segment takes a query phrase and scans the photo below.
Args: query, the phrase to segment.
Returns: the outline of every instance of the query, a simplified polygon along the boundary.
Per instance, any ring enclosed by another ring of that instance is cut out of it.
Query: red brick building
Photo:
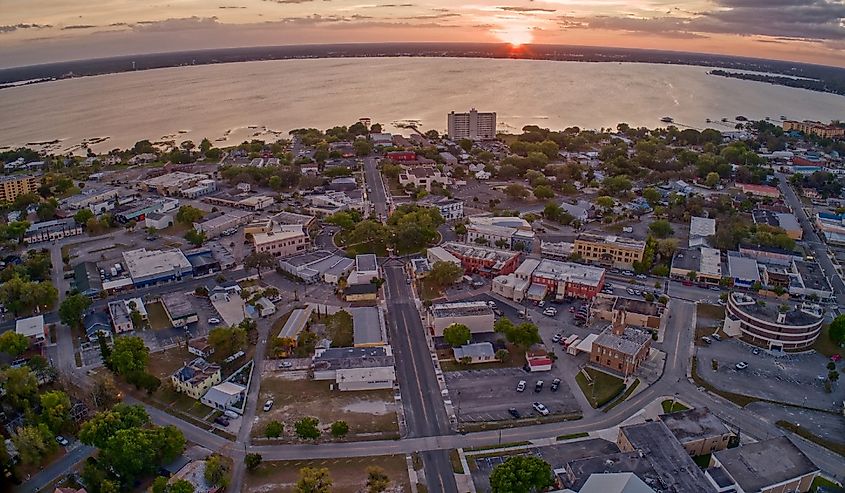
[[[464,270],[468,273],[473,273],[488,277],[492,277],[509,274],[515,271],[519,264],[521,254],[517,251],[503,250],[454,242],[447,242],[442,245],[444,249],[459,259]]]
[[[627,377],[635,372],[642,362],[646,360],[649,354],[652,338],[651,333],[647,330],[625,326],[626,312],[618,311],[614,316],[613,322],[601,332],[592,345],[590,356],[590,362],[608,368]]]

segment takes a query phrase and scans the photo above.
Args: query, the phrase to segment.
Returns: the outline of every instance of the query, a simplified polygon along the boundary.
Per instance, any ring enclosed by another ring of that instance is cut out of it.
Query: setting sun
[[[498,27],[491,30],[491,33],[504,42],[511,44],[514,47],[518,47],[524,44],[530,44],[533,40],[533,36],[532,29],[530,25],[520,23],[510,19],[502,19],[501,27]]]

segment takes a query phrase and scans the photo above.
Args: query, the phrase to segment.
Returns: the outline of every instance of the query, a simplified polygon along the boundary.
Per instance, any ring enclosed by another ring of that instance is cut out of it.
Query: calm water
[[[529,123],[557,129],[575,125],[587,128],[611,127],[623,121],[633,125],[659,126],[661,116],[672,116],[677,124],[704,128],[709,117],[714,128],[727,128],[718,120],[742,115],[758,119],[763,117],[825,120],[845,118],[845,97],[706,75],[707,68],[669,65],[592,63],[516,60],[419,58],[367,59],[323,59],[256,62],[164,69],[66,80],[0,91],[0,147],[60,139],[54,150],[65,150],[87,139],[109,138],[92,148],[99,151],[130,146],[139,139],[199,140],[203,137],[234,143],[256,136],[267,138],[275,131],[282,135],[292,128],[315,127],[323,129],[369,117],[390,127],[394,122],[419,121],[423,128],[445,129],[447,111],[472,108],[499,113],[500,130],[516,130]]]

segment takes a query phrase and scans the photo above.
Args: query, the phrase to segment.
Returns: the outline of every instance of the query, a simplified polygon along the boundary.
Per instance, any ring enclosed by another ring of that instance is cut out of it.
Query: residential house
[[[497,361],[495,355],[495,351],[492,344],[489,342],[479,342],[481,343],[466,344],[453,349],[453,353],[455,360],[462,362],[467,361],[472,364]]]
[[[115,334],[131,331],[134,329],[130,311],[125,302],[121,300],[109,302],[108,309],[111,319],[113,328]]]
[[[235,405],[245,398],[246,391],[246,387],[232,382],[226,381],[213,386],[200,398],[201,403],[214,409],[224,411],[231,410],[239,414],[243,411]]]
[[[83,317],[83,327],[85,330],[88,340],[92,342],[97,341],[100,334],[108,338],[112,336],[112,326],[109,318],[103,311],[91,311]]]
[[[15,332],[28,338],[30,348],[31,347],[40,347],[46,341],[47,335],[47,327],[45,326],[43,314],[17,320],[15,324]]]
[[[220,383],[222,378],[220,366],[208,362],[204,359],[200,357],[186,364],[175,372],[171,377],[171,381],[175,390],[178,392],[184,393],[195,399],[199,399],[214,385]]]

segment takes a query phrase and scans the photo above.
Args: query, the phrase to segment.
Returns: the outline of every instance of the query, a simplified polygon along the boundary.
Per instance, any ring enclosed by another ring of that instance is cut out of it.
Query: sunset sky
[[[0,4],[0,66],[6,67],[73,59],[93,58],[114,55],[224,47],[347,42],[452,41],[567,44],[660,49],[731,54],[845,66],[845,0],[692,0],[683,2],[667,0],[469,0],[465,2],[447,0],[1,0]]]

